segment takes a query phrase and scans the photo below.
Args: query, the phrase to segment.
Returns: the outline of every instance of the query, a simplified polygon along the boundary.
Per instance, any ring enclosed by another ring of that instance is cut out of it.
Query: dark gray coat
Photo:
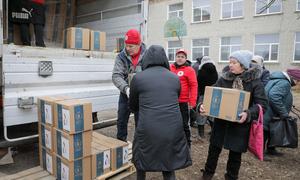
[[[131,110],[135,112],[139,111],[139,118],[134,136],[133,147],[133,162],[138,170],[149,171],[172,171],[178,169],[184,168],[192,164],[186,138],[184,133],[182,120],[178,102],[178,98],[180,93],[180,81],[176,75],[169,71],[169,64],[164,49],[160,46],[151,46],[146,52],[143,60],[142,67],[143,71],[136,74],[133,79],[130,88],[130,95],[129,102]]]
[[[215,118],[215,120],[211,136],[210,143],[218,147],[227,149],[231,150],[235,152],[245,152],[247,151],[251,121],[257,119],[259,110],[257,104],[261,104],[264,110],[267,106],[267,98],[266,98],[263,85],[260,79],[261,71],[257,68],[252,68],[240,74],[240,77],[243,81],[243,86],[245,91],[251,92],[249,107],[247,111],[248,115],[248,121],[242,124],[227,121]],[[228,66],[224,68],[223,73],[221,78],[219,78],[215,85],[217,87],[232,88],[233,81],[235,78],[237,76],[230,72]]]

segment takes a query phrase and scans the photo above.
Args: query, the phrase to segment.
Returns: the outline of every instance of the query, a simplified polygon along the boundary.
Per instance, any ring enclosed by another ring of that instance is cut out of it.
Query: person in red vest
[[[179,103],[181,114],[182,116],[184,129],[188,143],[189,147],[191,144],[191,133],[189,123],[189,111],[196,106],[198,87],[196,74],[194,70],[191,66],[191,62],[187,59],[187,54],[185,50],[183,49],[179,49],[176,53],[176,59],[174,64],[171,64],[170,68],[173,73],[174,73],[179,77],[181,85],[181,90],[179,98]]]

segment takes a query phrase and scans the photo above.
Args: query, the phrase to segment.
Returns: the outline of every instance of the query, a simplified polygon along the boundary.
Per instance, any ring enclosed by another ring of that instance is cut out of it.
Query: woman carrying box
[[[240,118],[238,122],[231,122],[216,118],[214,124],[211,135],[208,155],[204,170],[202,170],[203,174],[202,179],[207,180],[212,179],[216,169],[219,156],[223,147],[229,151],[229,158],[228,156],[225,179],[238,179],[239,170],[241,165],[241,154],[247,151],[249,136],[251,121],[257,119],[259,110],[257,104],[260,104],[264,110],[267,104],[267,99],[264,92],[264,88],[260,79],[261,73],[260,69],[256,66],[249,68],[252,57],[252,53],[249,51],[242,50],[240,51],[236,51],[231,54],[229,58],[229,65],[224,68],[221,76],[215,84],[216,87],[231,88],[247,91],[251,93],[249,109],[239,114]],[[197,108],[201,114],[205,111],[205,107],[200,103]]]

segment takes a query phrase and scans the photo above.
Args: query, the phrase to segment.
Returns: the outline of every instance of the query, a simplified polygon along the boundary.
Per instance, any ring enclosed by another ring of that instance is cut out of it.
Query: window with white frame
[[[268,6],[272,0],[256,0],[256,1],[255,5],[256,4],[255,8],[256,7],[255,11],[256,15],[264,15],[269,14],[280,13],[282,9],[282,0],[275,0],[268,8]]]
[[[181,48],[182,48],[182,42],[178,40],[179,41],[168,41],[168,49],[167,47],[168,51],[168,57],[169,61],[175,61],[175,59],[176,51]]]
[[[241,49],[241,37],[239,36],[234,36],[232,37],[223,37],[221,38],[220,51],[220,61],[228,61],[228,58],[231,53],[235,51],[237,51]]]
[[[201,39],[193,39],[192,42],[192,60],[196,60],[196,58],[204,56],[209,56],[209,40],[208,38],[205,38]]]
[[[200,22],[209,21],[210,19],[210,4],[211,4],[210,0],[193,0],[193,22]]]
[[[300,32],[296,32],[295,43],[295,48],[294,57],[294,61],[300,62]]]
[[[168,6],[168,19],[173,18],[171,17],[176,17],[183,18],[183,3],[176,3],[178,4],[173,4]]]
[[[297,0],[297,5],[295,6],[297,6],[296,10],[299,11],[300,11],[300,0]]]
[[[262,34],[260,35],[256,35],[255,38],[255,49],[254,51],[256,55],[259,55],[263,57],[265,62],[270,61],[278,61],[279,43],[279,34]]]
[[[222,15],[222,19],[235,18],[244,16],[243,15],[243,0],[222,0]]]

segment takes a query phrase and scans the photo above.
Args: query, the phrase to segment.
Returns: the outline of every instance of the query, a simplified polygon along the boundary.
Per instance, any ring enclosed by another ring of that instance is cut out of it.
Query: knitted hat
[[[254,57],[253,55],[252,61],[256,62],[258,64],[263,67],[264,58],[262,56],[256,55]]]
[[[250,64],[250,63],[253,58],[252,59],[253,55],[252,52],[251,52],[247,50],[239,50],[241,51],[236,51],[232,53],[229,57],[229,58],[233,58],[235,59],[242,65],[247,69],[249,68]]]
[[[287,74],[294,79],[299,81],[300,79],[300,69],[287,69]]]
[[[137,45],[141,43],[141,38],[140,34],[137,30],[133,29],[129,29],[131,30],[128,30],[125,36],[125,43],[128,44],[133,44]]]
[[[199,71],[201,69],[204,64],[206,64],[210,63],[215,64],[214,61],[211,60],[210,57],[206,56],[203,56],[201,62],[201,64],[199,66]]]

